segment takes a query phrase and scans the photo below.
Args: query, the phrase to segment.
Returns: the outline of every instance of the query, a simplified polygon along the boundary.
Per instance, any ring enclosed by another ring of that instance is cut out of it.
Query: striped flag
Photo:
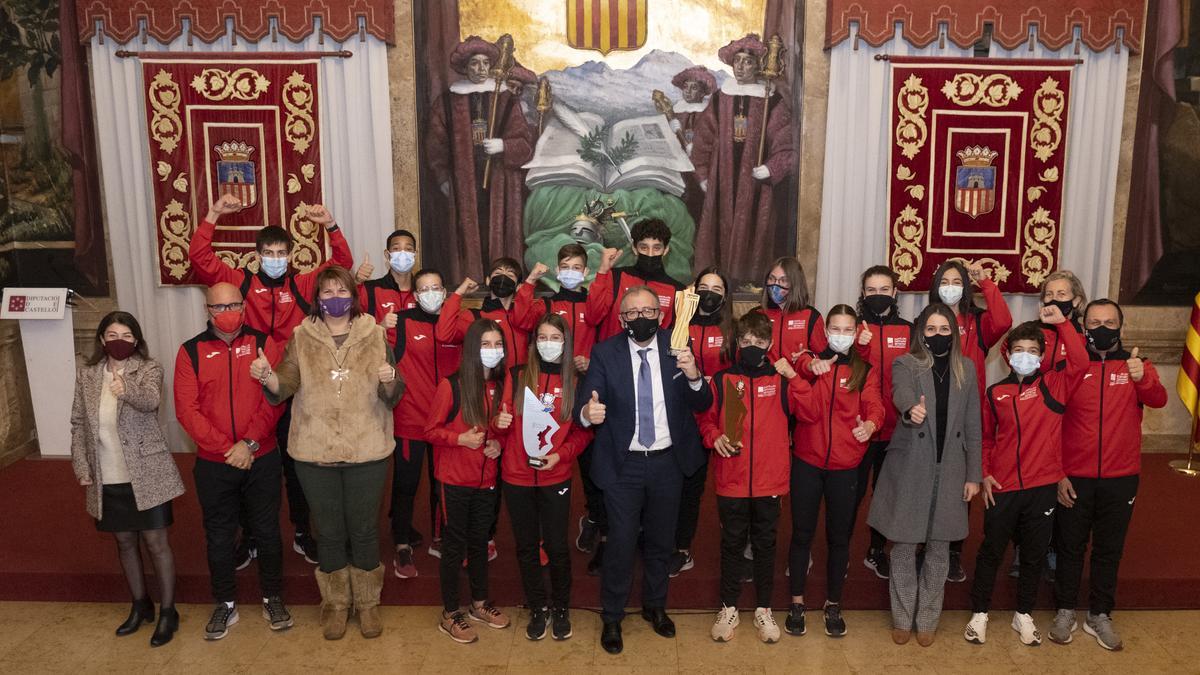
[[[1200,400],[1200,292],[1195,297],[1185,342],[1185,348],[1181,362],[1181,366],[1176,385],[1178,394],[1192,416],[1192,434],[1191,443],[1200,450]]]
[[[606,55],[611,51],[636,50],[645,45],[647,29],[647,0],[566,0],[567,24],[567,41],[570,46],[577,49],[597,50]]]

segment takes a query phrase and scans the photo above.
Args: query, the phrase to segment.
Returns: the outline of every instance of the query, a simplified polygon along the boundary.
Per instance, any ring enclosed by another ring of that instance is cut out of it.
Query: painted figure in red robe
[[[690,158],[694,150],[695,140],[703,113],[707,111],[710,101],[710,97],[716,89],[716,79],[704,66],[693,66],[677,73],[672,79],[672,83],[682,94],[682,98],[673,104],[674,118],[671,123],[671,129],[679,135],[685,151]],[[695,172],[684,173],[685,191],[683,198],[689,213],[697,224],[700,222],[706,194],[700,189],[700,181],[707,176],[701,176]],[[707,145],[711,146],[712,142],[708,140]]]

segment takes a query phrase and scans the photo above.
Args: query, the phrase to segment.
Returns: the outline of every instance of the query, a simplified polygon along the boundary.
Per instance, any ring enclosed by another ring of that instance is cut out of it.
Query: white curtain
[[[160,286],[147,137],[142,64],[137,58],[117,58],[117,50],[188,52],[201,56],[206,52],[250,52],[351,50],[352,58],[322,58],[320,69],[320,125],[324,200],[339,222],[359,262],[364,251],[382,251],[386,235],[393,230],[391,131],[385,44],[373,37],[320,44],[317,32],[299,44],[287,41],[252,43],[227,37],[208,45],[197,39],[188,47],[186,34],[168,44],[136,40],[124,45],[94,37],[90,45],[93,95],[103,193],[118,307],[134,314],[141,322],[152,354],[166,369],[165,396],[161,417],[175,451],[191,446],[175,419],[171,393],[173,364],[179,345],[203,329],[206,321],[201,289]]]
[[[886,264],[888,159],[891,139],[889,63],[872,58],[877,54],[916,56],[965,57],[971,54],[947,41],[944,47],[915,48],[897,35],[878,49],[862,43],[854,50],[854,29],[850,38],[831,49],[830,80],[818,270],[813,304],[823,312],[837,302],[852,302],[857,298],[861,271],[874,264]],[[1114,200],[1124,103],[1128,50],[1095,52],[1083,47],[1077,57],[1073,45],[1054,52],[1034,42],[1032,50],[1025,46],[1011,52],[992,44],[991,57],[1083,59],[1072,74],[1059,265],[1055,268],[1072,270],[1080,277],[1090,298],[1103,297],[1108,289]],[[1040,299],[1030,295],[1005,295],[1015,323],[1035,318]],[[913,318],[926,304],[926,294],[905,293],[899,304],[903,316]],[[998,375],[994,357],[988,373]]]

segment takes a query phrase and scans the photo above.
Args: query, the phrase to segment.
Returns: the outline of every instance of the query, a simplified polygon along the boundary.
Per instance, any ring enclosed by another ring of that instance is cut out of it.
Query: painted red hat
[[[499,51],[494,44],[486,41],[474,34],[456,45],[450,56],[450,64],[453,70],[461,74],[465,74],[467,65],[471,57],[477,54],[486,55],[494,65],[499,59]]]
[[[687,81],[696,81],[706,89],[705,94],[711,94],[716,88],[716,81],[713,75],[704,66],[692,66],[676,74],[671,81],[672,85],[681,90]]]
[[[761,57],[766,54],[767,48],[761,40],[758,34],[750,33],[743,37],[729,43],[718,51],[718,56],[720,60],[728,65],[732,66],[734,55],[740,52],[746,52],[758,57]]]
[[[538,83],[538,77],[534,72],[517,63],[508,71],[507,80],[515,80],[527,85],[533,85]]]

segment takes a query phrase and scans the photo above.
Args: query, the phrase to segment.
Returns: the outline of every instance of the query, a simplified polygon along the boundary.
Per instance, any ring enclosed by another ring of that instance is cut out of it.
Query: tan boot
[[[332,573],[325,573],[317,569],[315,574],[322,600],[320,612],[320,623],[326,640],[340,640],[345,634],[351,603],[350,568],[347,567]]]
[[[381,633],[383,628],[378,607],[383,583],[384,568],[381,563],[374,570],[366,571],[350,566],[350,573],[351,586],[354,598],[354,605],[358,614],[361,632],[364,638],[371,638],[378,637]]]

